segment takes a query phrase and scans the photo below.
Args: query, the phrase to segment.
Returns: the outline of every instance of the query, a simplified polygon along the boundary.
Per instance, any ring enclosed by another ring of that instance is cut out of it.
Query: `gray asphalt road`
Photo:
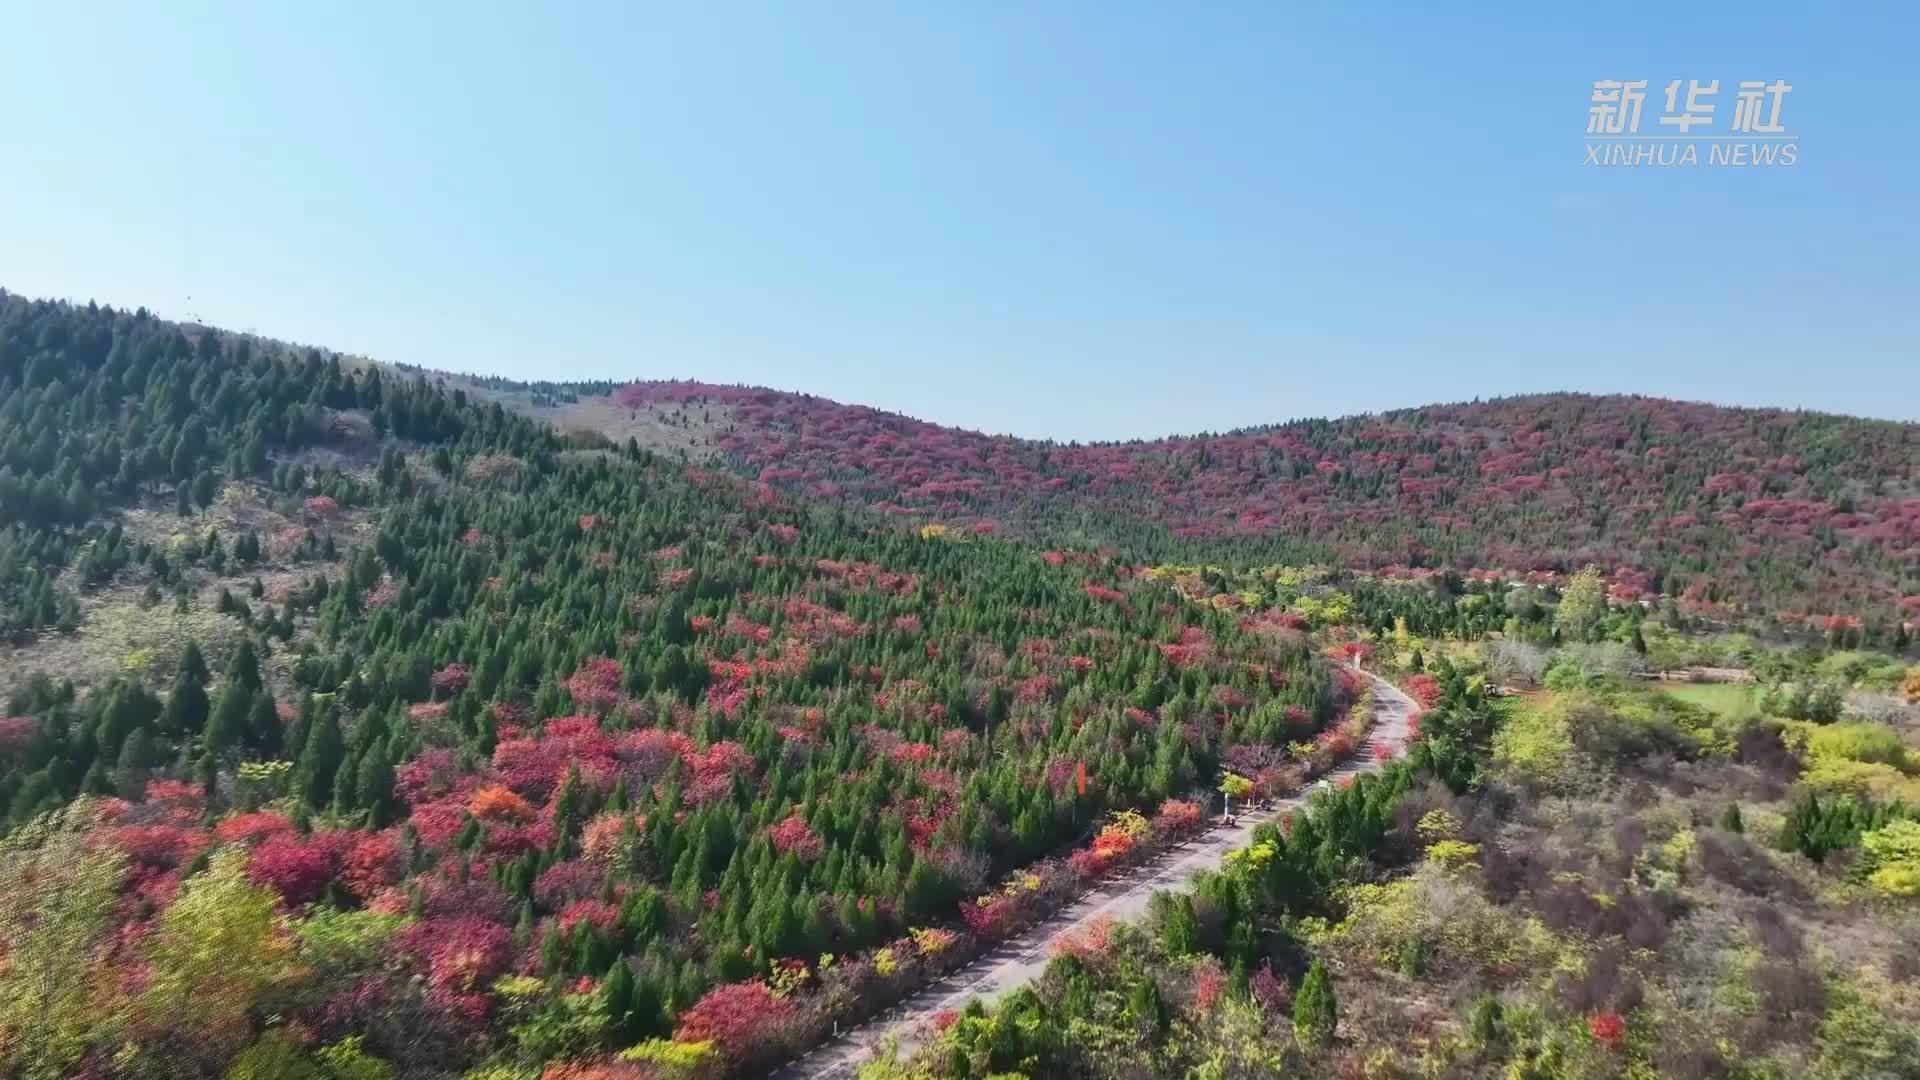
[[[1226,852],[1248,845],[1255,827],[1303,804],[1306,795],[1281,801],[1261,811],[1239,815],[1234,826],[1216,828],[1152,861],[1108,880],[1046,921],[1007,941],[941,980],[922,989],[880,1017],[824,1043],[775,1074],[779,1080],[822,1080],[854,1077],[860,1064],[891,1035],[898,1038],[903,1054],[920,1043],[930,1018],[942,1011],[959,1009],[975,995],[990,1001],[1038,976],[1052,957],[1056,940],[1099,919],[1130,920],[1143,915],[1153,891],[1182,888],[1196,871],[1217,866]],[[1404,752],[1416,703],[1385,680],[1369,675],[1375,684],[1375,721],[1365,746],[1346,763],[1326,775],[1332,782],[1378,768],[1374,746],[1385,746],[1396,756]]]

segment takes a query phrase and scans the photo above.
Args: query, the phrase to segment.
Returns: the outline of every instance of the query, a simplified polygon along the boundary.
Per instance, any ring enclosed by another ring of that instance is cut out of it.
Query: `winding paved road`
[[[1217,866],[1226,853],[1248,844],[1256,827],[1302,804],[1312,790],[1254,812],[1240,814],[1232,827],[1218,827],[1166,852],[1156,859],[1109,879],[1045,921],[1000,944],[968,964],[920,990],[875,1019],[823,1043],[774,1074],[778,1080],[820,1080],[855,1077],[859,1065],[891,1035],[898,1037],[903,1055],[917,1044],[930,1017],[944,1010],[958,1010],[973,996],[991,1000],[1038,977],[1052,957],[1054,941],[1099,919],[1130,920],[1145,914],[1150,896],[1157,890],[1183,888],[1196,871]],[[1395,757],[1404,751],[1417,704],[1385,680],[1364,672],[1375,684],[1375,720],[1363,748],[1323,778],[1332,782],[1379,768],[1374,747],[1386,746]]]

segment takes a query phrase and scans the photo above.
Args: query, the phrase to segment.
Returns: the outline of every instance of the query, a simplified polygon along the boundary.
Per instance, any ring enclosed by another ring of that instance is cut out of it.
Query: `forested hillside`
[[[1212,993],[1272,994],[1310,919],[1354,912],[1347,886],[1415,856],[1406,805],[1478,793],[1496,740],[1490,683],[1623,686],[1650,664],[1737,663],[1777,674],[1772,707],[1804,726],[1837,719],[1845,686],[1902,687],[1900,662],[1842,651],[1771,658],[1750,638],[1695,656],[1688,609],[1779,589],[1800,618],[1860,598],[1861,621],[1822,622],[1829,647],[1909,646],[1898,597],[1912,591],[1911,428],[1610,399],[1545,398],[1124,447],[1051,447],[982,438],[807,399],[673,383],[637,388],[460,380],[106,308],[0,296],[0,1074],[23,1077],[578,1080],[756,1075],[1047,918],[1091,887],[1204,829],[1218,800],[1287,796],[1354,753],[1373,714],[1347,659],[1390,665],[1430,705],[1412,759],[1320,805],[1331,820],[1268,840],[1212,884],[1169,957],[1213,956]],[[1825,854],[1890,821],[1920,764],[1878,741],[1854,739],[1827,762],[1832,790],[1882,798],[1881,809],[1806,808],[1795,836]],[[1703,762],[1792,753],[1776,734],[1750,747],[1696,715],[1659,714],[1648,731],[1569,734],[1521,756],[1585,740],[1575,773],[1601,775],[1652,754]],[[943,1076],[1068,1067],[1026,998],[1000,1021],[970,1014],[941,1048]],[[1163,1006],[1142,1000],[1157,1062],[1187,1067]],[[1459,559],[1467,568],[1535,567],[1516,585],[1493,573],[1418,573],[1379,565]],[[1112,1019],[1088,998],[1046,998],[1045,1025]],[[1497,634],[1503,650],[1471,675],[1440,653]],[[1611,544],[1645,562],[1560,575]],[[1456,803],[1466,837],[1492,842],[1473,805]],[[1686,602],[1632,603],[1665,588]]]
[[[1173,584],[1093,551],[1050,551],[967,532],[905,529],[862,511],[797,505],[761,486],[627,448],[581,445],[495,406],[383,369],[130,313],[0,297],[0,585],[7,706],[0,718],[0,912],[0,1071],[23,1076],[336,1076],[356,1061],[424,1077],[601,1057],[638,1045],[746,1072],[795,1049],[835,1017],[868,1009],[1000,928],[1036,916],[1139,849],[1191,831],[1223,762],[1281,791],[1352,750],[1351,687],[1321,659],[1301,615],[1185,604]]]
[[[664,415],[698,438],[687,441],[743,473],[787,491],[854,501],[904,518],[1006,528],[1041,536],[1077,535],[1129,551],[1233,552],[1238,558],[1326,558],[1349,566],[1443,568],[1466,572],[1572,571],[1597,562],[1622,600],[1669,595],[1698,611],[1730,616],[1750,607],[1794,624],[1824,627],[1829,617],[1886,627],[1920,613],[1920,426],[1778,410],[1737,409],[1648,398],[1544,395],[1294,423],[1216,435],[1100,445],[1065,445],[982,435],[810,396],[689,382],[639,382],[613,395],[629,419]]]

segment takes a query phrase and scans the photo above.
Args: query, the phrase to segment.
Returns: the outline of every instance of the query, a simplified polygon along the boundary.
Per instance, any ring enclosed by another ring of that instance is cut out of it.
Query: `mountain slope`
[[[1834,615],[1882,623],[1920,608],[1920,425],[1776,410],[1740,409],[1639,397],[1558,394],[1439,406],[1333,420],[1309,420],[1215,435],[1096,445],[1065,445],[978,434],[810,396],[688,382],[639,382],[595,402],[624,407],[627,426],[651,421],[675,432],[678,448],[703,448],[734,469],[779,489],[855,502],[916,521],[958,522],[1123,545],[1213,552],[1229,546],[1244,556],[1321,554],[1355,566],[1567,571],[1597,561],[1622,599],[1672,595],[1704,607],[1761,605],[1784,615]]]
[[[488,401],[375,365],[106,308],[0,297],[0,1076],[149,1078],[336,1075],[312,1062],[374,1058],[404,1077],[531,1076],[642,1044],[728,1075],[758,1075],[841,1020],[867,1013],[990,934],[1043,915],[1133,856],[1192,835],[1223,767],[1267,795],[1294,791],[1351,754],[1360,731],[1356,681],[1325,662],[1290,591],[1253,613],[1188,602],[1173,583],[1091,555],[1052,558],[1020,541],[915,535],[862,512],[804,504],[711,469],[563,438]],[[1412,621],[1452,625],[1457,613],[1435,598]],[[1391,617],[1361,598],[1344,611],[1371,624]]]
[[[0,296],[0,916],[0,1076],[148,1078],[384,1074],[426,1078],[650,1075],[622,1051],[724,1075],[761,1075],[825,1033],[873,1012],[1201,827],[1216,790],[1284,797],[1346,760],[1364,734],[1363,685],[1325,654],[1407,664],[1409,689],[1472,704],[1428,714],[1413,767],[1464,785],[1490,755],[1479,679],[1451,666],[1440,646],[1501,630],[1522,667],[1565,638],[1560,677],[1632,668],[1628,642],[1660,649],[1669,629],[1590,587],[1510,591],[1485,580],[1415,588],[1364,573],[1244,564],[1282,550],[1328,549],[1386,530],[1460,519],[1501,467],[1462,464],[1475,439],[1557,455],[1577,442],[1534,427],[1496,440],[1426,412],[1168,443],[1085,448],[994,440],[808,399],[675,388],[655,400],[602,386],[459,381],[111,309]],[[1883,501],[1907,479],[1905,429],[1826,419],[1838,431],[1825,458],[1815,431],[1722,440],[1808,458],[1757,490]],[[1344,792],[1338,831],[1292,830],[1284,863],[1315,906],[1337,883],[1327,872],[1381,837],[1414,772],[1395,764]],[[1677,495],[1726,450],[1699,451],[1668,430],[1624,437],[1640,458],[1672,457]],[[1400,471],[1462,481],[1427,510],[1395,516],[1379,443]],[[929,517],[1128,545],[1129,558],[922,525]],[[1241,571],[1135,563],[1213,546]],[[1204,510],[1270,505],[1273,519],[1197,529]],[[857,508],[792,497],[775,486],[839,495]],[[1555,480],[1594,491],[1592,462]],[[1279,519],[1317,499],[1297,537]],[[750,480],[676,457],[727,461]]]

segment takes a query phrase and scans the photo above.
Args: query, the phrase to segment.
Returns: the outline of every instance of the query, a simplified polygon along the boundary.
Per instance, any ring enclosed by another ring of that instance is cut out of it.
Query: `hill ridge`
[[[689,380],[642,380],[585,401],[602,410],[594,428],[621,440],[623,418],[672,430],[664,448],[716,460],[768,486],[809,497],[852,502],[910,521],[1013,531],[1148,554],[1169,550],[1213,553],[1229,543],[1245,558],[1326,559],[1364,567],[1486,572],[1570,571],[1590,561],[1604,567],[1620,599],[1675,598],[1698,610],[1737,613],[1772,595],[1784,614],[1885,621],[1920,613],[1920,476],[1920,425],[1804,410],[1713,405],[1644,395],[1559,392],[1479,399],[1190,435],[1100,443],[1057,442],[983,433],[811,394]]]

